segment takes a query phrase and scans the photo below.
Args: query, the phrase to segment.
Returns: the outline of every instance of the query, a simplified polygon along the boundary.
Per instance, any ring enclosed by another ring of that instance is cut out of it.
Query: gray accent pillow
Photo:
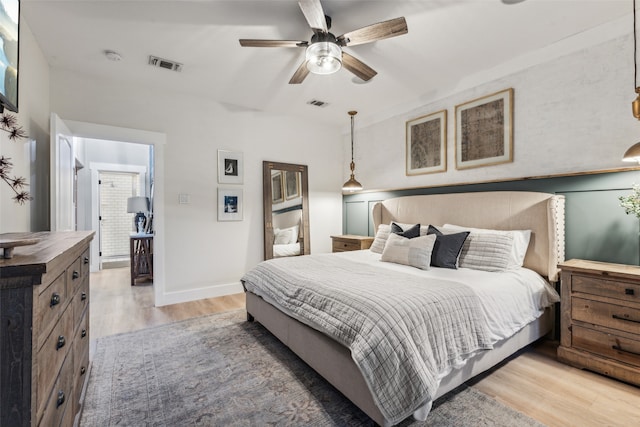
[[[459,267],[488,271],[504,271],[508,269],[513,243],[513,235],[509,234],[495,233],[475,233],[471,232],[464,243],[459,260]]]
[[[454,269],[458,269],[458,260],[464,244],[470,232],[466,231],[450,234],[445,234],[435,227],[429,224],[427,235],[432,234],[436,235],[436,239],[432,253],[431,260],[431,266],[445,268]]]
[[[370,247],[371,252],[382,254],[385,245],[391,231],[391,226],[388,224],[379,224],[374,241]]]
[[[435,235],[430,235],[422,236],[410,239],[391,233],[388,238],[382,254],[381,261],[395,263],[412,266],[424,270],[429,270],[431,261],[431,256],[436,237]]]
[[[415,238],[420,236],[420,224],[415,224],[404,227],[392,221],[391,226],[391,233],[393,233],[410,239]]]

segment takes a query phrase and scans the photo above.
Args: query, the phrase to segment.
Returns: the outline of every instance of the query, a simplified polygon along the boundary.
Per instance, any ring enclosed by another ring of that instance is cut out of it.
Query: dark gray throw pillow
[[[457,261],[465,241],[470,232],[466,231],[452,234],[444,234],[434,226],[429,225],[427,234],[436,234],[436,239],[431,258],[431,266],[453,269],[457,269]]]
[[[394,222],[392,222],[391,227],[391,232],[406,238],[412,239],[420,236],[420,224],[416,224],[410,227],[405,230],[400,226]]]

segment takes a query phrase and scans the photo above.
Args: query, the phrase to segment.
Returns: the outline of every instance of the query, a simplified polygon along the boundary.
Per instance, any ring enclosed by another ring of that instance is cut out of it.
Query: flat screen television
[[[0,0],[0,113],[5,108],[14,112],[18,112],[18,71],[19,49],[19,14],[20,4],[19,0]]]

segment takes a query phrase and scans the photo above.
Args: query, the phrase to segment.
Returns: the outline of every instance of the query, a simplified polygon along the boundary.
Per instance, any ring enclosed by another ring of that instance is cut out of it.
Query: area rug
[[[101,426],[374,426],[373,421],[316,373],[257,322],[246,322],[244,310],[240,310],[197,318],[134,332],[101,338],[97,341],[80,425],[86,427]],[[408,418],[400,426],[449,426],[453,427],[502,426],[542,426],[537,422],[470,387],[462,386],[435,402],[427,421],[423,423]]]

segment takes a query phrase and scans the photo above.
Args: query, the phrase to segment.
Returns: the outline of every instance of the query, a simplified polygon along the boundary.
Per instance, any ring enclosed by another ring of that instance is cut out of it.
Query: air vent
[[[157,57],[150,55],[149,58],[149,65],[156,67],[162,68],[178,72],[181,72],[183,64],[173,61]]]
[[[329,104],[326,102],[318,100],[310,100],[312,101],[308,101],[307,104],[323,108],[324,107],[328,106]]]

